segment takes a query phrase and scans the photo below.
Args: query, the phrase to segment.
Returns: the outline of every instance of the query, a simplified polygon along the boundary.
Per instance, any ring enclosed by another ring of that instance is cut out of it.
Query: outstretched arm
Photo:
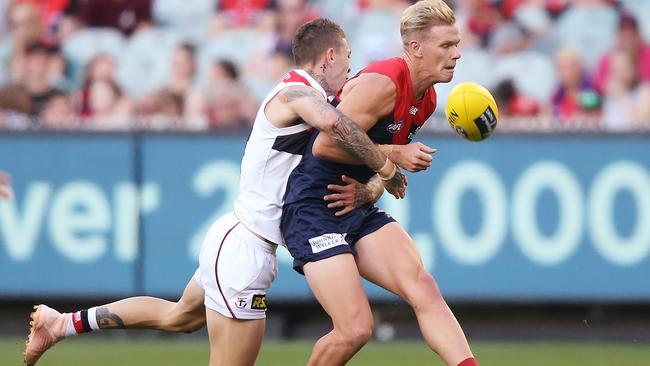
[[[392,113],[397,93],[396,89],[391,79],[383,75],[372,73],[368,74],[362,74],[347,83],[342,92],[342,99],[337,108],[339,110],[358,124],[365,131],[369,130],[382,118]],[[314,156],[325,158],[342,163],[355,164],[361,163],[360,161],[346,152],[338,148],[332,139],[325,135],[319,135],[314,144]]]
[[[327,134],[337,147],[378,173],[381,178],[386,189],[397,198],[403,198],[405,194],[405,179],[400,169],[383,154],[373,143],[362,128],[343,113],[326,102],[322,95],[312,88],[305,86],[292,86],[282,90],[278,95],[288,108],[307,123]]]
[[[425,170],[430,167],[433,159],[432,156],[437,150],[420,142],[416,142],[405,145],[379,145],[380,150],[392,161],[396,164],[410,172],[417,172]]]

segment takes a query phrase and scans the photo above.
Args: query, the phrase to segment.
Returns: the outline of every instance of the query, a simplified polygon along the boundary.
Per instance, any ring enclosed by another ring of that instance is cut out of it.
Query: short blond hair
[[[400,33],[404,45],[408,44],[414,35],[418,36],[427,31],[434,25],[453,25],[456,21],[453,10],[442,0],[421,0],[405,9],[402,16],[400,24]]]

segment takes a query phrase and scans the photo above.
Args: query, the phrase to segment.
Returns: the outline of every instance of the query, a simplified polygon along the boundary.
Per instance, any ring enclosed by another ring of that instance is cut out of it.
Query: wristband
[[[392,179],[395,175],[397,171],[397,165],[393,163],[393,169],[389,176],[385,178],[380,175],[381,180],[386,181],[388,181]]]
[[[382,171],[388,166],[389,162],[389,158],[387,156],[385,162],[383,165],[380,169],[376,171],[376,173],[380,173]]]

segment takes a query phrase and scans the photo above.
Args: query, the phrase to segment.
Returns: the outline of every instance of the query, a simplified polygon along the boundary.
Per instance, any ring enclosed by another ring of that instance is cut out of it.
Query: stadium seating
[[[62,48],[63,54],[70,63],[72,77],[74,85],[81,85],[84,69],[88,62],[97,55],[103,53],[113,56],[117,61],[124,50],[125,40],[121,33],[115,29],[105,28],[85,28],[74,33],[66,42]]]
[[[249,29],[234,29],[222,33],[216,38],[211,39],[202,46],[198,53],[198,62],[200,79],[203,79],[213,62],[219,59],[228,59],[234,62],[241,67],[245,66],[259,48],[261,43],[266,37],[255,30]]]
[[[153,4],[153,16],[157,25],[170,29],[196,42],[202,41],[207,35],[208,26],[213,14],[218,4],[218,0],[192,0],[190,7],[187,0],[155,0]]]
[[[351,36],[353,32],[355,24],[355,18],[359,15],[354,1],[344,0],[331,0],[327,1],[318,1],[318,8],[323,16],[328,18],[336,22],[343,27],[348,36]]]
[[[580,51],[586,66],[589,70],[593,70],[601,56],[613,46],[618,19],[616,11],[610,7],[602,6],[580,6],[571,8],[564,13],[558,20],[556,31],[558,40],[562,46],[571,46],[575,47]]]
[[[358,20],[357,24],[350,41],[350,46],[352,50],[351,67],[352,73],[356,73],[370,62],[381,59],[401,55],[402,47],[401,38],[399,32],[400,14],[389,10],[368,10]]]
[[[535,98],[541,104],[547,104],[557,83],[553,64],[547,55],[533,51],[525,51],[500,58],[499,62],[495,62],[495,70],[496,76],[499,81],[509,78],[512,78],[517,89],[524,94]]]
[[[136,33],[127,43],[119,60],[118,80],[128,94],[135,96],[140,96],[162,85],[167,79],[170,72],[170,63],[171,55],[175,47],[183,41],[181,35],[171,30],[157,29],[151,29]]]

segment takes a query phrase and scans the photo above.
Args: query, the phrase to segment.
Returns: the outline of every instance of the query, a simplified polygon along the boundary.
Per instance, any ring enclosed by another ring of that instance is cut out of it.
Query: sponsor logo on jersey
[[[251,307],[251,309],[258,310],[266,310],[267,308],[266,300],[264,295],[256,294],[258,295],[253,295]]]
[[[318,253],[331,248],[342,245],[349,245],[345,240],[346,234],[333,233],[330,233],[309,239],[309,242],[312,248],[312,253]]]
[[[247,299],[244,297],[238,297],[236,301],[235,300],[235,305],[239,308],[241,309],[245,307],[247,303]]]
[[[409,114],[414,115],[416,115],[418,111],[418,108],[414,106],[411,106],[410,110],[409,108]]]
[[[398,121],[400,122],[389,124],[387,127],[387,131],[392,134],[394,134],[398,132],[402,129],[403,125],[403,121]]]

